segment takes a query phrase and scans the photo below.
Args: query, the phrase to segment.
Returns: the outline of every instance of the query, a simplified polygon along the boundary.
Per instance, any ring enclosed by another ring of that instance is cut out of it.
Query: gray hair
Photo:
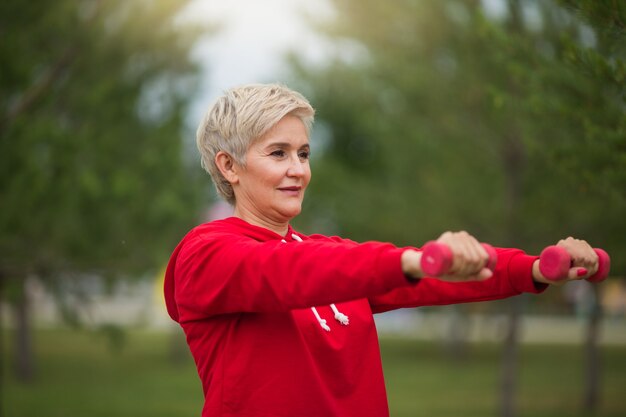
[[[233,88],[228,90],[214,102],[205,115],[197,130],[196,137],[197,146],[201,155],[201,165],[210,175],[219,195],[231,204],[235,204],[235,196],[232,186],[221,173],[216,164],[215,158],[218,152],[222,151],[230,155],[240,166],[245,166],[245,155],[250,145],[256,140],[262,136],[287,115],[297,116],[304,124],[308,135],[312,126],[315,111],[306,98],[299,93],[279,84],[252,84]]]

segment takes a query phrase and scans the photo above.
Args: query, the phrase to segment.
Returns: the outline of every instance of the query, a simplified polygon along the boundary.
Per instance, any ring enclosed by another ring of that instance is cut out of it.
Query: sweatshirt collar
[[[288,229],[285,235],[283,236],[267,228],[251,224],[240,218],[232,216],[218,221],[219,222],[223,222],[240,229],[245,235],[261,241],[278,240],[283,240],[291,241],[293,240],[292,235],[296,233],[290,224],[288,225]]]

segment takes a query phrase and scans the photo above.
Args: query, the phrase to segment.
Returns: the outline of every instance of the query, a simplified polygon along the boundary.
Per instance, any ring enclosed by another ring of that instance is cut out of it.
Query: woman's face
[[[309,183],[311,176],[309,161],[310,148],[307,132],[303,123],[298,117],[287,115],[265,134],[251,145],[246,154],[246,168],[238,167],[237,172],[237,181],[233,186],[236,198],[235,211],[244,218],[253,218],[258,221],[278,224],[287,222],[300,213],[305,190]]]

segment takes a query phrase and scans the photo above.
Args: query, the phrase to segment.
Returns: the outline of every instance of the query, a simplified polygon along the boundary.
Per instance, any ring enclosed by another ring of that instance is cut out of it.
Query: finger
[[[592,250],[593,253],[592,258],[592,262],[590,266],[588,268],[590,273],[588,274],[591,276],[595,275],[599,270],[600,268],[600,260],[598,255],[596,251]]]
[[[569,254],[573,264],[579,264],[582,258],[584,258],[584,249],[579,241],[569,236],[567,239],[559,241],[557,244],[557,246],[563,247]]]
[[[567,239],[560,241],[558,245],[563,247],[569,253],[572,260],[572,266],[577,267],[586,268],[589,272],[589,276],[597,272],[599,265],[599,259],[596,252],[593,249],[586,241],[569,237]]]
[[[465,261],[466,255],[464,245],[460,241],[459,234],[454,234],[450,241],[449,246],[453,254],[453,262],[451,268],[451,272],[456,275],[466,275],[466,266]]]
[[[452,270],[454,274],[459,275],[467,275],[467,257],[469,256],[464,240],[463,232],[456,232],[451,235],[450,247],[454,255]]]
[[[568,274],[568,281],[571,280],[580,280],[588,278],[591,275],[589,270],[587,268],[581,267],[574,267],[569,269]]]
[[[486,263],[487,257],[486,252],[480,243],[472,235],[467,235],[465,242],[467,246],[467,250],[469,255],[468,262],[472,263],[475,270],[479,269]]]
[[[481,268],[486,268],[489,264],[490,259],[489,254],[483,245],[478,240],[474,239],[475,246],[474,247],[476,252],[478,268],[483,269]]]
[[[584,256],[582,260],[582,266],[589,270],[589,276],[593,275],[598,271],[599,265],[599,257],[595,250],[591,246],[587,244],[585,250]]]
[[[477,239],[470,235],[467,235],[465,242],[467,246],[468,258],[467,260],[471,273],[477,273],[482,270],[484,266],[488,264],[488,253],[483,247]]]
[[[478,275],[478,280],[486,280],[492,277],[494,272],[487,268],[482,268]]]
[[[464,265],[464,273],[472,275],[478,275],[481,269],[488,264],[488,254],[478,240],[466,232],[462,232],[461,236],[465,254]]]
[[[465,231],[459,232],[444,232],[437,241],[447,245],[453,255],[452,263],[449,274],[461,276],[478,275],[480,271],[488,262],[489,256],[487,252],[479,242],[475,238]]]

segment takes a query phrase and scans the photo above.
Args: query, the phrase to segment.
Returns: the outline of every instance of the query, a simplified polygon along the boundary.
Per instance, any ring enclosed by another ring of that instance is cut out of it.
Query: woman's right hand
[[[489,262],[489,256],[487,252],[478,240],[465,231],[458,232],[445,232],[437,239],[437,243],[446,244],[451,251],[453,256],[452,266],[447,274],[436,278],[448,281],[456,281],[483,280],[489,278],[493,275],[492,271],[486,267]],[[413,278],[420,278],[424,276],[421,266],[421,252],[408,249],[402,255],[402,268],[404,273]]]

